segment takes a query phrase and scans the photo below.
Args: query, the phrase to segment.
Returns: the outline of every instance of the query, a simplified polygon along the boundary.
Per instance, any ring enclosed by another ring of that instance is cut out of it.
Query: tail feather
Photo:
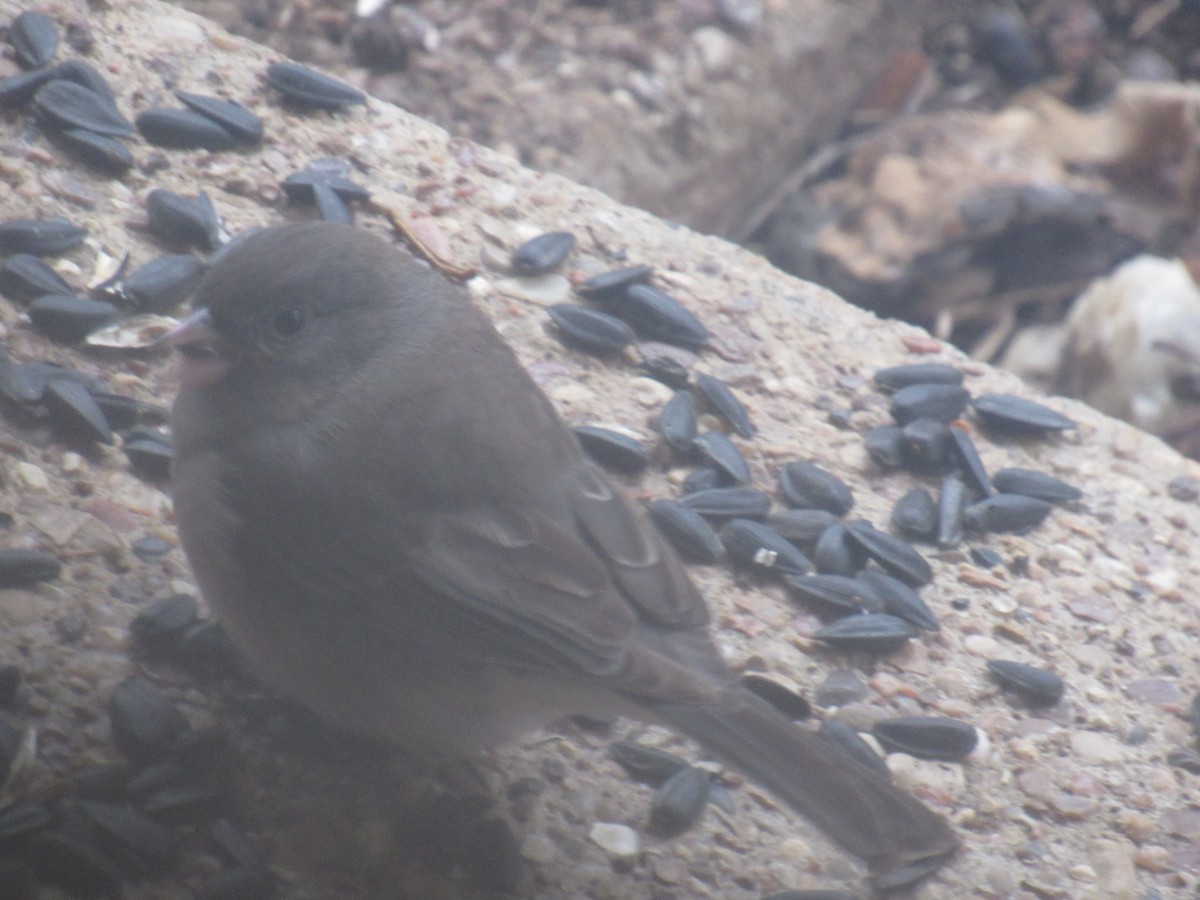
[[[717,706],[654,703],[648,707],[661,719],[696,739],[729,765],[739,769],[810,820],[845,849],[866,861],[876,875],[895,879],[906,871],[923,874],[936,868],[938,861],[955,850],[959,842],[944,819],[870,768],[840,752],[832,743],[812,732],[801,729],[749,692],[734,692],[727,703]]]

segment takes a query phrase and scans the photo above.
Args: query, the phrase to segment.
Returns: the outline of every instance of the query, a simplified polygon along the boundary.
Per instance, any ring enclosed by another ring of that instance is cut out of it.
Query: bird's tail
[[[692,736],[724,762],[742,771],[814,823],[842,847],[868,863],[880,886],[899,887],[933,870],[957,848],[959,842],[944,819],[867,766],[847,756],[832,743],[814,732],[802,730],[755,696],[735,689],[727,702],[718,706],[653,703],[649,708],[665,722]]]

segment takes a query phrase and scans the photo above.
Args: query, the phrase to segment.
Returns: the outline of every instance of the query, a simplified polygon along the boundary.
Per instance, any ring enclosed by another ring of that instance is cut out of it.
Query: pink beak
[[[185,390],[199,388],[217,381],[224,377],[236,363],[239,355],[235,346],[214,329],[208,309],[199,309],[160,338],[160,343],[176,349],[181,354],[177,370],[180,383]]]

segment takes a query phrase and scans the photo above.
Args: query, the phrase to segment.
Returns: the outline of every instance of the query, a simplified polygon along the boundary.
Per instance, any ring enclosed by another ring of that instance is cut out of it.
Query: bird
[[[183,547],[201,592],[254,673],[269,686],[298,700],[330,724],[416,753],[458,758],[513,741],[568,715],[627,716],[680,731],[769,790],[870,867],[877,884],[901,885],[935,870],[960,844],[946,820],[884,777],[788,719],[739,683],[712,642],[708,606],[681,562],[638,503],[591,460],[485,314],[464,290],[401,248],[361,227],[317,221],[267,227],[235,240],[216,257],[197,292],[195,308],[165,339],[177,352],[179,388],[171,413],[173,507]]]

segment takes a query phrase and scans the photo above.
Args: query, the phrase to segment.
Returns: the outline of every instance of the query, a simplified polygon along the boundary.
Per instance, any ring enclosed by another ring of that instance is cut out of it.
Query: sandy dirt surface
[[[834,673],[854,672],[865,687],[863,698],[836,711],[855,725],[901,714],[950,715],[973,723],[985,740],[962,765],[890,757],[896,779],[956,823],[966,846],[954,863],[915,893],[923,897],[1141,897],[1191,895],[1200,871],[1200,795],[1195,776],[1169,759],[1195,742],[1187,716],[1200,668],[1194,600],[1200,567],[1194,552],[1200,518],[1193,482],[1200,470],[1152,438],[1076,404],[1052,401],[1081,427],[1050,442],[980,440],[985,465],[1038,467],[1085,488],[1086,498],[1028,535],[987,538],[1008,565],[980,570],[963,549],[930,553],[937,576],[924,595],[943,628],[878,663],[830,652],[810,639],[818,624],[773,585],[734,580],[723,567],[694,569],[715,611],[719,644],[735,666],[789,680],[813,697]],[[264,146],[243,153],[164,152],[135,141],[136,168],[120,180],[98,179],[41,137],[22,113],[0,117],[0,205],[5,219],[63,215],[89,228],[89,240],[56,263],[73,285],[89,283],[101,257],[130,253],[137,264],[165,253],[144,231],[143,197],[153,187],[210,194],[230,233],[303,214],[284,210],[277,182],[316,157],[344,157],[355,176],[458,264],[481,267],[471,290],[568,421],[622,424],[658,447],[652,422],[669,391],[641,375],[632,357],[602,363],[564,348],[547,327],[543,306],[566,288],[552,280],[540,296],[508,281],[499,262],[522,240],[548,229],[570,229],[580,240],[570,265],[577,276],[642,261],[712,328],[716,340],[695,365],[734,384],[760,430],[753,441],[740,441],[757,484],[772,492],[779,464],[809,458],[846,478],[856,492],[855,514],[886,527],[891,506],[916,479],[876,469],[863,450],[863,434],[888,420],[887,399],[871,387],[870,372],[882,365],[937,358],[968,365],[970,390],[1025,392],[1015,378],[972,364],[910,327],[882,322],[726,243],[703,237],[466,142],[376,99],[343,113],[304,113],[283,109],[262,78],[274,55],[177,9],[144,0],[102,7],[61,0],[40,5],[61,23],[86,21],[94,37],[89,59],[111,78],[126,115],[169,98],[174,87],[218,92],[247,104],[267,125]],[[675,841],[657,841],[641,831],[650,794],[605,757],[609,741],[628,734],[699,760],[699,750],[664,732],[623,723],[607,734],[572,723],[481,759],[469,778],[460,770],[429,779],[412,763],[344,746],[338,754],[306,752],[274,707],[233,676],[201,679],[129,655],[128,623],[140,608],[192,585],[171,521],[169,491],[132,475],[120,448],[63,445],[38,418],[5,411],[0,509],[12,519],[3,543],[52,549],[66,561],[62,577],[34,588],[0,590],[0,661],[17,663],[25,678],[11,721],[38,729],[40,748],[28,791],[52,797],[81,765],[116,759],[105,709],[114,685],[137,670],[177,701],[194,725],[219,724],[230,730],[226,779],[232,811],[271,861],[284,898],[480,897],[461,869],[415,858],[438,833],[437,821],[416,816],[429,792],[479,782],[516,830],[527,867],[516,895],[543,898],[754,898],[792,887],[864,887],[862,869],[760,790],[729,773],[735,812],[711,811],[697,828]],[[51,344],[30,329],[18,305],[0,300],[2,340],[14,360],[53,359],[73,365],[160,410],[171,402],[166,356],[85,352]],[[990,657],[1049,665],[1068,682],[1066,698],[1051,711],[1033,712],[999,691],[983,668]],[[199,831],[178,875],[130,884],[129,898],[185,897],[222,864]],[[676,496],[684,470],[658,465],[628,484],[642,498]],[[628,851],[597,839],[597,823],[626,827],[639,843]],[[148,560],[134,553],[148,537],[166,542],[169,552]],[[382,216],[360,210],[359,225],[387,234]],[[10,20],[22,5],[0,0],[0,20]]]

